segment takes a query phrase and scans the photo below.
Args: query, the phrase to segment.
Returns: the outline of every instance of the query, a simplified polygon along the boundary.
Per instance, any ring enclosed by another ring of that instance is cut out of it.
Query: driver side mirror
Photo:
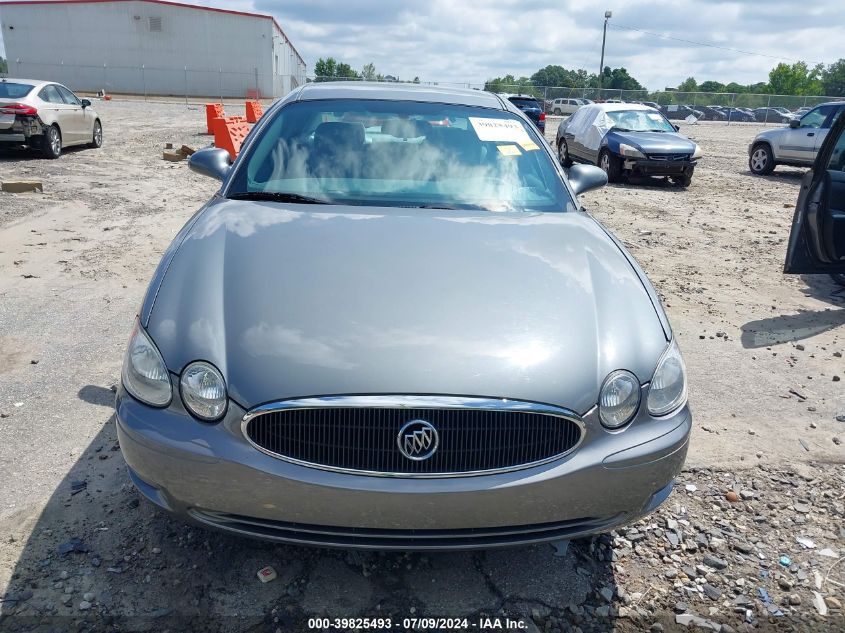
[[[568,174],[568,180],[576,196],[590,190],[599,188],[607,184],[608,178],[605,171],[596,166],[592,165],[579,164],[571,167]]]
[[[680,126],[677,124],[673,124],[673,129],[674,127],[675,131],[679,131],[680,130]]]
[[[231,168],[231,159],[228,151],[224,149],[213,147],[207,147],[199,150],[192,154],[189,159],[189,168],[197,173],[223,181]]]
[[[91,101],[87,99],[82,99],[81,102],[82,109],[88,107],[92,105]]]
[[[800,127],[800,120],[796,118],[790,119],[789,126],[792,129],[796,129]]]

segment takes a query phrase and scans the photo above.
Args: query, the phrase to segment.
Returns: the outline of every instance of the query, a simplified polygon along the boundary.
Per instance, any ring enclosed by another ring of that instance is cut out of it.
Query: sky
[[[305,60],[311,75],[317,58],[331,56],[358,69],[371,61],[379,72],[404,79],[475,84],[508,74],[528,76],[549,63],[596,72],[599,68],[604,10],[612,10],[604,65],[626,67],[629,73],[651,90],[675,86],[688,77],[746,84],[767,80],[769,70],[781,61],[833,62],[845,52],[838,44],[845,41],[845,17],[841,0],[814,0],[802,3],[790,0],[476,0],[469,2],[455,0],[192,0],[188,2],[274,15]],[[666,39],[618,27],[622,26],[759,54],[753,55]]]

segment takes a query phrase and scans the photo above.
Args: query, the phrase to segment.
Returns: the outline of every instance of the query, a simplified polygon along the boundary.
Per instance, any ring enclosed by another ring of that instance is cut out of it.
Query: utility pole
[[[598,98],[601,99],[601,93],[603,86],[603,77],[604,61],[606,37],[608,20],[612,17],[612,13],[610,10],[606,10],[604,16],[604,23],[602,43],[601,56],[600,68],[598,77],[599,81],[599,91]]]

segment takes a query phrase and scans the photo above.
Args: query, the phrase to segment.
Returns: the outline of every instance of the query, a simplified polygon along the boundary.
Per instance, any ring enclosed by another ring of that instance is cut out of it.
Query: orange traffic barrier
[[[263,114],[263,109],[261,103],[256,100],[248,100],[245,102],[246,120],[251,123],[256,123]]]
[[[235,159],[246,136],[250,129],[249,124],[240,117],[217,117],[212,120],[212,128],[214,135],[214,143],[215,147],[225,149],[229,153],[231,160]]]
[[[214,133],[212,125],[213,118],[221,118],[225,116],[223,104],[219,103],[205,103],[207,123],[207,133],[212,134]]]

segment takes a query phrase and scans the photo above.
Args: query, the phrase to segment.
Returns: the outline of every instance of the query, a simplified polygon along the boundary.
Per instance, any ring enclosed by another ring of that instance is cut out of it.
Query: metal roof
[[[474,106],[500,109],[506,109],[499,97],[493,93],[469,89],[434,86],[407,83],[346,81],[336,82],[317,82],[306,84],[299,92],[297,100],[339,99],[362,99],[414,101]]]
[[[305,62],[289,38],[273,16],[269,15],[207,6],[194,5],[170,0],[0,0],[0,6],[7,5],[61,5],[129,2],[144,2],[182,8],[207,11],[249,17],[272,20],[274,25],[287,41],[303,65]]]

